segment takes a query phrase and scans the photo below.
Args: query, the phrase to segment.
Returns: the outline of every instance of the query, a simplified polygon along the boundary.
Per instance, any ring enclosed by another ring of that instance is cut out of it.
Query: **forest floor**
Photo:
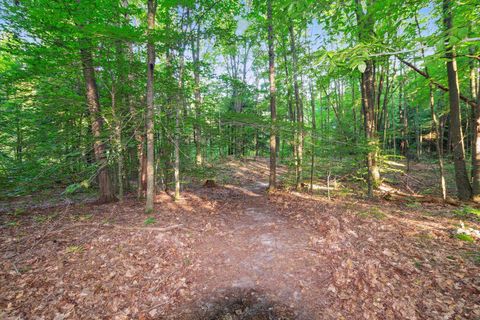
[[[478,240],[463,241],[454,235],[461,222],[478,230],[480,222],[457,207],[429,203],[388,201],[381,198],[371,200],[341,192],[333,193],[330,200],[324,195],[282,190],[269,195],[265,191],[268,172],[267,161],[246,160],[227,162],[224,169],[230,175],[232,183],[210,188],[199,185],[190,187],[182,193],[183,199],[175,203],[167,193],[157,195],[155,212],[149,216],[144,213],[142,203],[130,198],[122,203],[95,205],[90,203],[70,204],[50,208],[20,209],[1,214],[0,257],[0,319],[310,319],[480,319],[480,254]]]

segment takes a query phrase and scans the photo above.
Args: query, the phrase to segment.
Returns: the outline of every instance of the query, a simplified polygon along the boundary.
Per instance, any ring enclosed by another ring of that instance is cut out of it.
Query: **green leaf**
[[[365,72],[366,68],[367,67],[365,62],[363,60],[357,67],[360,72],[363,73]]]
[[[62,194],[66,195],[75,193],[77,191],[82,188],[82,185],[78,183],[74,183],[66,187],[65,191]]]

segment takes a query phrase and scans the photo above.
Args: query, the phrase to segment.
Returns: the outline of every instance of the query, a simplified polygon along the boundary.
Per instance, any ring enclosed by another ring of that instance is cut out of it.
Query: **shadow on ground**
[[[270,300],[264,293],[253,290],[230,290],[220,297],[213,299],[202,304],[199,310],[190,319],[213,320],[286,320],[295,319],[295,314],[289,307]]]

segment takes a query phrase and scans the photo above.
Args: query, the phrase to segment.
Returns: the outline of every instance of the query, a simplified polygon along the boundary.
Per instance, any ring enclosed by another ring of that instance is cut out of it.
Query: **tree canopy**
[[[480,14],[480,4],[476,0],[409,1],[381,0],[322,1],[296,0],[241,1],[183,0],[158,1],[116,0],[89,1],[3,0],[0,20],[0,183],[3,198],[26,194],[55,185],[65,188],[65,194],[99,188],[101,201],[121,200],[126,192],[132,191],[139,197],[149,196],[156,189],[176,189],[176,197],[188,179],[209,177],[216,161],[229,157],[270,157],[270,188],[277,187],[275,167],[281,163],[290,167],[291,177],[279,183],[301,188],[316,179],[331,174],[351,174],[364,183],[364,193],[371,196],[381,186],[383,173],[389,170],[388,160],[394,158],[435,161],[440,167],[438,194],[447,197],[443,170],[454,170],[457,195],[461,200],[476,199],[480,196],[480,131],[479,25],[474,23]]]

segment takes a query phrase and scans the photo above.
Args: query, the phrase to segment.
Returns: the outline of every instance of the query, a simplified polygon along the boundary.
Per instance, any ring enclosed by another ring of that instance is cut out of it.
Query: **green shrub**
[[[480,221],[480,209],[476,209],[469,206],[465,206],[460,209],[454,210],[453,213],[458,216],[464,218],[470,218],[475,220]]]
[[[153,217],[148,217],[144,222],[145,225],[150,225],[156,223],[156,219]]]
[[[473,237],[467,234],[463,233],[458,233],[460,234],[456,234],[455,237],[456,238],[463,241],[471,243],[472,243],[476,240]]]

